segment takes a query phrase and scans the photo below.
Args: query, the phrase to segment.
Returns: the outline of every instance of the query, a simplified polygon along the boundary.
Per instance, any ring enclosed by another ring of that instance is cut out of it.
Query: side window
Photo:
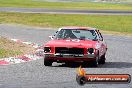
[[[101,33],[99,32],[102,42],[103,41],[103,37]]]
[[[97,31],[99,38],[99,40],[103,41],[103,37],[99,31],[98,29]]]

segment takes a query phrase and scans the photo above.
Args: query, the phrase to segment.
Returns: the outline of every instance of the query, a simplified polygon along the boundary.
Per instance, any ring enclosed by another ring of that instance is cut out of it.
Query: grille
[[[61,47],[56,47],[55,49],[55,53],[68,54],[84,54],[84,49],[82,48],[73,48]]]

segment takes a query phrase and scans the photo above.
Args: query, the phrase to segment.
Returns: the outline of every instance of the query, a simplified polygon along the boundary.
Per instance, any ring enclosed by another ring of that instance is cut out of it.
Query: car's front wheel
[[[103,55],[102,55],[98,63],[101,64],[105,64],[105,60],[106,60],[105,54]]]
[[[99,53],[96,57],[96,59],[92,61],[92,66],[97,67],[98,67],[100,56],[99,58]]]
[[[45,57],[44,59],[44,65],[47,66],[52,66],[53,61],[49,60],[48,61]]]

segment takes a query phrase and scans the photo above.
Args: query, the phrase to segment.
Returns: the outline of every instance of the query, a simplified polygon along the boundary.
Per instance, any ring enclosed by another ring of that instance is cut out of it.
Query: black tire
[[[99,55],[99,54],[95,57],[97,58],[93,61],[92,62],[92,66],[94,67],[98,67],[99,62],[98,64],[100,58]]]
[[[102,55],[98,63],[101,64],[105,64],[105,59],[106,61],[105,55],[106,54]]]
[[[47,66],[52,66],[52,63],[54,63],[50,60],[46,60],[44,57],[44,65]]]
[[[93,62],[92,60],[92,66],[94,67],[98,67],[98,63],[95,59]]]

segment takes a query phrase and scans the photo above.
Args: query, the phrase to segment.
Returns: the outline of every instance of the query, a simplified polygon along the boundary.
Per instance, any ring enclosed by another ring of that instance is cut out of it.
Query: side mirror
[[[49,36],[49,38],[53,40],[53,36]]]

